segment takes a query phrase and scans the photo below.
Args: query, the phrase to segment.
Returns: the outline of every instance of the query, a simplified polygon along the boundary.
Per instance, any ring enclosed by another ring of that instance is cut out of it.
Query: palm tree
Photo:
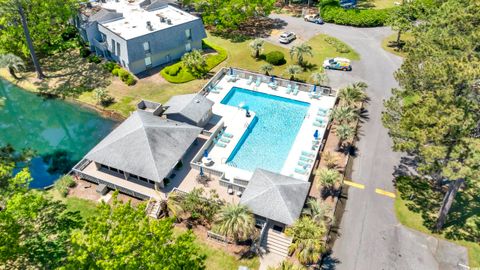
[[[22,26],[26,40],[27,45],[37,74],[37,78],[42,79],[46,77],[44,75],[36,54],[30,34],[23,5],[25,1],[15,0],[7,0],[6,2],[2,2],[0,6],[0,14],[7,14],[18,13]]]
[[[285,260],[280,263],[281,264],[275,267],[268,267],[268,269],[266,270],[306,270],[306,268],[300,265],[298,265],[286,260]]]
[[[258,38],[249,43],[249,45],[252,51],[252,53],[257,60],[260,56],[261,51],[262,52],[264,44],[264,40]]]
[[[320,201],[314,198],[310,198],[307,202],[307,208],[304,208],[302,212],[304,215],[308,216],[316,222],[319,223],[323,222],[330,223],[333,221],[332,211],[332,207],[328,204],[327,203],[323,203]]]
[[[322,155],[322,159],[324,160],[325,164],[329,169],[333,169],[337,167],[338,157],[333,153],[329,151],[325,151]]]
[[[188,70],[195,76],[200,77],[205,73],[206,61],[201,52],[201,50],[192,50],[191,52],[185,53],[182,57],[183,66]]]
[[[328,77],[326,73],[324,72],[315,72],[317,73],[312,73],[312,75],[310,77],[314,84],[317,85],[324,85],[328,84]]]
[[[335,185],[336,183],[340,181],[341,177],[341,174],[336,170],[325,168],[321,168],[315,173],[317,174],[319,178],[319,182],[317,184],[317,188],[319,189],[323,188],[332,189]]]
[[[304,57],[307,55],[313,58],[312,47],[305,43],[303,43],[297,46],[293,46],[290,50],[290,56],[292,60],[296,55],[297,62],[300,66],[304,66]]]
[[[349,107],[355,107],[355,103],[362,102],[366,99],[366,95],[362,87],[358,86],[354,85],[348,86],[340,90],[339,95],[339,97],[342,103],[343,104]]]
[[[168,217],[173,217],[180,218],[181,216],[184,212],[181,202],[182,199],[178,192],[172,192],[168,195],[167,199],[162,200],[160,203],[161,214]]]
[[[337,150],[340,150],[344,142],[348,140],[353,139],[355,135],[355,131],[353,127],[347,124],[342,124],[335,127],[335,133],[339,140],[337,147]]]
[[[273,65],[267,63],[267,64],[262,65],[260,68],[261,72],[264,72],[266,76],[267,75],[268,77],[269,73],[270,72],[273,70]]]
[[[325,244],[323,239],[327,231],[325,224],[323,222],[319,223],[308,217],[304,216],[296,221],[292,226],[287,228],[285,232],[288,236],[292,237],[293,241],[289,248],[290,253],[296,252],[297,259],[303,264],[310,264],[317,263],[325,249]]]
[[[216,231],[226,236],[229,236],[233,238],[236,243],[240,240],[245,240],[251,237],[255,231],[255,220],[253,215],[247,206],[238,204],[227,204],[220,210],[216,218],[216,225],[217,223]]]
[[[16,74],[16,72],[18,72],[21,70],[25,69],[25,64],[23,60],[19,57],[13,54],[9,53],[8,54],[0,55],[0,67],[4,68],[8,68],[9,72],[13,78],[18,79],[16,80],[20,79]]]
[[[344,124],[351,123],[357,119],[358,115],[354,109],[350,107],[344,106],[340,106],[333,109],[331,115],[332,120],[337,124]]]
[[[301,73],[302,69],[300,66],[296,65],[289,65],[286,69],[287,72],[290,76],[290,80],[295,80],[295,75]]]

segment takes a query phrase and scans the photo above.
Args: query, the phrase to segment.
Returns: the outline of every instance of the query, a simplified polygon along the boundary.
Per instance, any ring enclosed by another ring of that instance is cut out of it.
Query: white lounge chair
[[[300,174],[305,175],[307,171],[306,169],[296,168],[295,169],[295,173],[296,173]]]
[[[255,83],[256,87],[259,87],[262,82],[261,77],[257,77],[257,79]]]
[[[297,85],[295,85],[293,90],[292,93],[292,94],[296,96],[298,94],[299,90],[299,86]]]
[[[249,76],[249,79],[247,81],[247,85],[251,85],[253,82],[253,77],[251,76]]]
[[[292,85],[290,84],[288,84],[285,92],[287,93],[285,94],[290,94],[291,93],[293,89],[292,90]]]

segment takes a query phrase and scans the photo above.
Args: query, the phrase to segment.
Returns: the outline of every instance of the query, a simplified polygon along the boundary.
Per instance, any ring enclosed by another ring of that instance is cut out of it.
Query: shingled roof
[[[145,111],[136,111],[115,129],[89,152],[84,158],[152,180],[160,182],[169,174],[172,169],[185,153],[203,129],[194,126],[161,118]]]
[[[249,207],[254,214],[288,225],[293,224],[300,215],[308,194],[311,183],[261,169],[256,169],[241,198],[240,203]]]
[[[173,96],[164,106],[168,108],[164,113],[165,115],[174,114],[180,114],[196,123],[200,122],[204,116],[213,106],[214,102],[210,100],[204,96],[199,94],[187,94],[185,95],[181,95]]]

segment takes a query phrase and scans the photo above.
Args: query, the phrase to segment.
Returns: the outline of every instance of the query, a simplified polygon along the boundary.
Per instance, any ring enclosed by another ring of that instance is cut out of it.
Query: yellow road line
[[[390,192],[380,189],[376,188],[375,191],[376,193],[387,196],[393,198],[397,197],[396,196],[395,193]]]
[[[363,189],[366,187],[362,184],[361,184],[345,180],[344,179],[344,184],[354,187],[361,189]]]

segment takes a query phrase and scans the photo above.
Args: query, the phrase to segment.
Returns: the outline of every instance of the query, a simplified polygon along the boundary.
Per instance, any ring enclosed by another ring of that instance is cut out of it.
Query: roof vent
[[[153,29],[152,25],[150,21],[147,21],[146,24],[146,26],[149,31],[153,31]]]

